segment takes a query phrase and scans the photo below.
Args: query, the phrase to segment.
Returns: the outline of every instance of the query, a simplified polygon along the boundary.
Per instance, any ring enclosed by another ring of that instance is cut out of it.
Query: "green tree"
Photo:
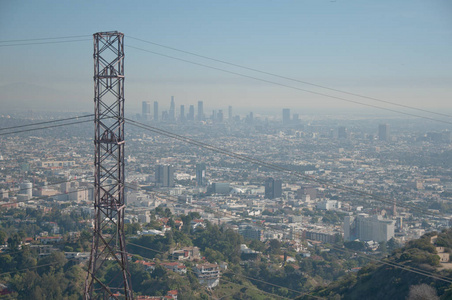
[[[365,250],[366,247],[364,242],[360,241],[347,241],[349,242],[344,242],[344,246],[349,249],[358,251],[362,251]]]
[[[387,247],[390,252],[391,250],[391,252],[398,248],[400,248],[400,244],[393,238],[391,238],[387,243]]]
[[[21,245],[22,240],[19,234],[18,233],[14,233],[7,239],[8,249],[11,251],[16,251],[18,250],[20,245]]]
[[[0,270],[3,272],[8,272],[14,269],[15,267],[15,261],[14,261],[12,256],[8,254],[3,254],[5,255],[0,255]]]
[[[281,245],[280,241],[276,239],[271,239],[269,242],[269,247],[268,249],[270,253],[275,254],[279,254],[281,253],[280,249]]]
[[[224,261],[224,256],[218,251],[208,248],[207,247],[204,251],[204,256],[206,259],[208,261],[212,263]]]
[[[137,233],[137,231],[141,231],[142,229],[140,223],[131,223],[129,224],[125,224],[124,227],[124,233],[127,235],[133,235]]]
[[[45,273],[50,271],[48,270],[52,270],[57,272],[59,271],[63,271],[64,265],[68,262],[63,252],[52,252],[50,255],[43,258],[38,261],[38,269],[37,268],[38,273],[42,276]]]
[[[7,239],[7,235],[5,231],[1,230],[0,231],[0,245],[4,245]]]
[[[384,241],[380,243],[378,249],[380,251],[383,253],[387,253],[388,249],[387,248],[387,243],[388,242]]]
[[[263,252],[265,251],[267,247],[266,244],[258,240],[252,240],[250,243],[249,247],[254,250],[256,251]]]

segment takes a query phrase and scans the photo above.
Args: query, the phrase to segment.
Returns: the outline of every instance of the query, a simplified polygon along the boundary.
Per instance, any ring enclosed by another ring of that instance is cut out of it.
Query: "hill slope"
[[[363,268],[357,273],[349,273],[337,281],[324,288],[318,289],[312,294],[330,299],[452,299],[452,270],[447,270],[442,268],[439,257],[437,254],[436,246],[440,246],[445,247],[445,252],[450,252],[452,248],[452,230],[450,229],[439,234],[435,245],[431,244],[431,239],[437,233],[429,233],[417,240],[412,241],[402,248],[394,251],[385,261],[392,264],[400,264],[404,269],[380,263],[372,263]],[[418,270],[431,275],[430,277],[407,270],[409,268]],[[437,277],[447,278],[445,282]],[[309,299],[309,297],[304,297],[303,299]]]

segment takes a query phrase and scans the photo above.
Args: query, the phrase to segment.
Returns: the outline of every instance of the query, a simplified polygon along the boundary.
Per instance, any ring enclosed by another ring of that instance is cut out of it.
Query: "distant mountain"
[[[57,88],[51,88],[29,83],[20,82],[1,86],[0,87],[0,107],[2,111],[17,110],[35,110],[40,111],[44,110],[49,111],[86,111],[91,109],[92,98],[82,97],[70,92],[66,92]]]
[[[452,284],[433,278],[441,276],[452,282],[452,270],[443,268],[436,247],[443,246],[446,253],[452,252],[452,230],[450,229],[441,233],[435,238],[436,233],[429,233],[417,240],[411,241],[404,247],[396,250],[385,260],[389,263],[401,265],[404,269],[391,266],[386,264],[376,263],[371,263],[356,273],[351,272],[344,276],[339,280],[334,282],[325,288],[319,288],[311,294],[329,299],[365,299],[369,300],[374,299],[391,299],[416,300],[426,299],[430,300],[441,299],[452,299]],[[415,268],[431,277],[422,275],[417,272],[408,271],[409,268]],[[312,299],[312,297],[305,296],[297,299]],[[432,244],[431,240],[436,240],[436,245]]]

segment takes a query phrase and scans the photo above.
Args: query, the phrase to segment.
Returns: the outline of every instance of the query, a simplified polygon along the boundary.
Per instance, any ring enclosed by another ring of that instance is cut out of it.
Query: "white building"
[[[336,210],[341,208],[341,202],[340,202],[336,200],[332,200],[326,199],[328,200],[324,200],[316,204],[317,209],[326,210]]]
[[[358,239],[362,241],[368,241],[372,240],[378,242],[387,241],[393,237],[394,237],[394,233],[395,221],[391,220],[384,219],[380,216],[369,216],[366,214],[360,214],[356,217],[346,216],[344,219],[344,239],[347,241],[352,241]]]
[[[24,182],[20,184],[20,187],[19,194],[24,194],[28,196],[28,199],[32,199],[33,185],[32,183],[28,181],[24,181]]]
[[[220,272],[219,265],[217,264],[211,264],[207,263],[205,264],[197,264],[193,269],[197,278],[198,278],[199,283],[208,287],[208,288],[212,288],[218,285],[220,280]]]

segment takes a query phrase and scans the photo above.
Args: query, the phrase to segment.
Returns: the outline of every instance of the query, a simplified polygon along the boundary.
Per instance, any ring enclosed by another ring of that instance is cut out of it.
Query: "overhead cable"
[[[275,171],[283,172],[290,175],[312,182],[314,182],[358,195],[369,198],[373,200],[392,205],[396,204],[399,206],[408,208],[426,214],[437,217],[438,214],[427,211],[416,206],[383,198],[368,192],[345,186],[326,179],[317,178],[313,176],[306,175],[296,171],[260,160],[224,149],[202,142],[189,138],[152,126],[126,118],[124,119],[131,125],[159,134],[206,149],[212,151],[219,153],[244,161],[271,169]]]
[[[452,115],[436,112],[412,106],[397,103],[377,98],[355,93],[350,92],[329,87],[322,85],[300,80],[294,78],[281,75],[274,73],[261,70],[218,59],[185,50],[180,49],[173,47],[168,46],[134,37],[128,35],[128,38],[154,45],[164,48],[187,54],[191,55],[216,62],[251,71],[275,77],[316,87],[353,96],[375,101],[396,106],[410,109],[446,117],[452,117]]]
[[[421,115],[406,112],[371,104],[353,100],[324,93],[309,90],[285,84],[240,73],[200,63],[164,54],[133,46],[126,45],[126,47],[153,54],[172,59],[207,68],[243,77],[248,78],[259,81],[264,82],[283,87],[300,91],[316,95],[351,103],[374,108],[381,110],[387,111],[408,116],[413,117],[420,118],[428,120],[447,124],[452,125],[452,121],[443,120]]]

